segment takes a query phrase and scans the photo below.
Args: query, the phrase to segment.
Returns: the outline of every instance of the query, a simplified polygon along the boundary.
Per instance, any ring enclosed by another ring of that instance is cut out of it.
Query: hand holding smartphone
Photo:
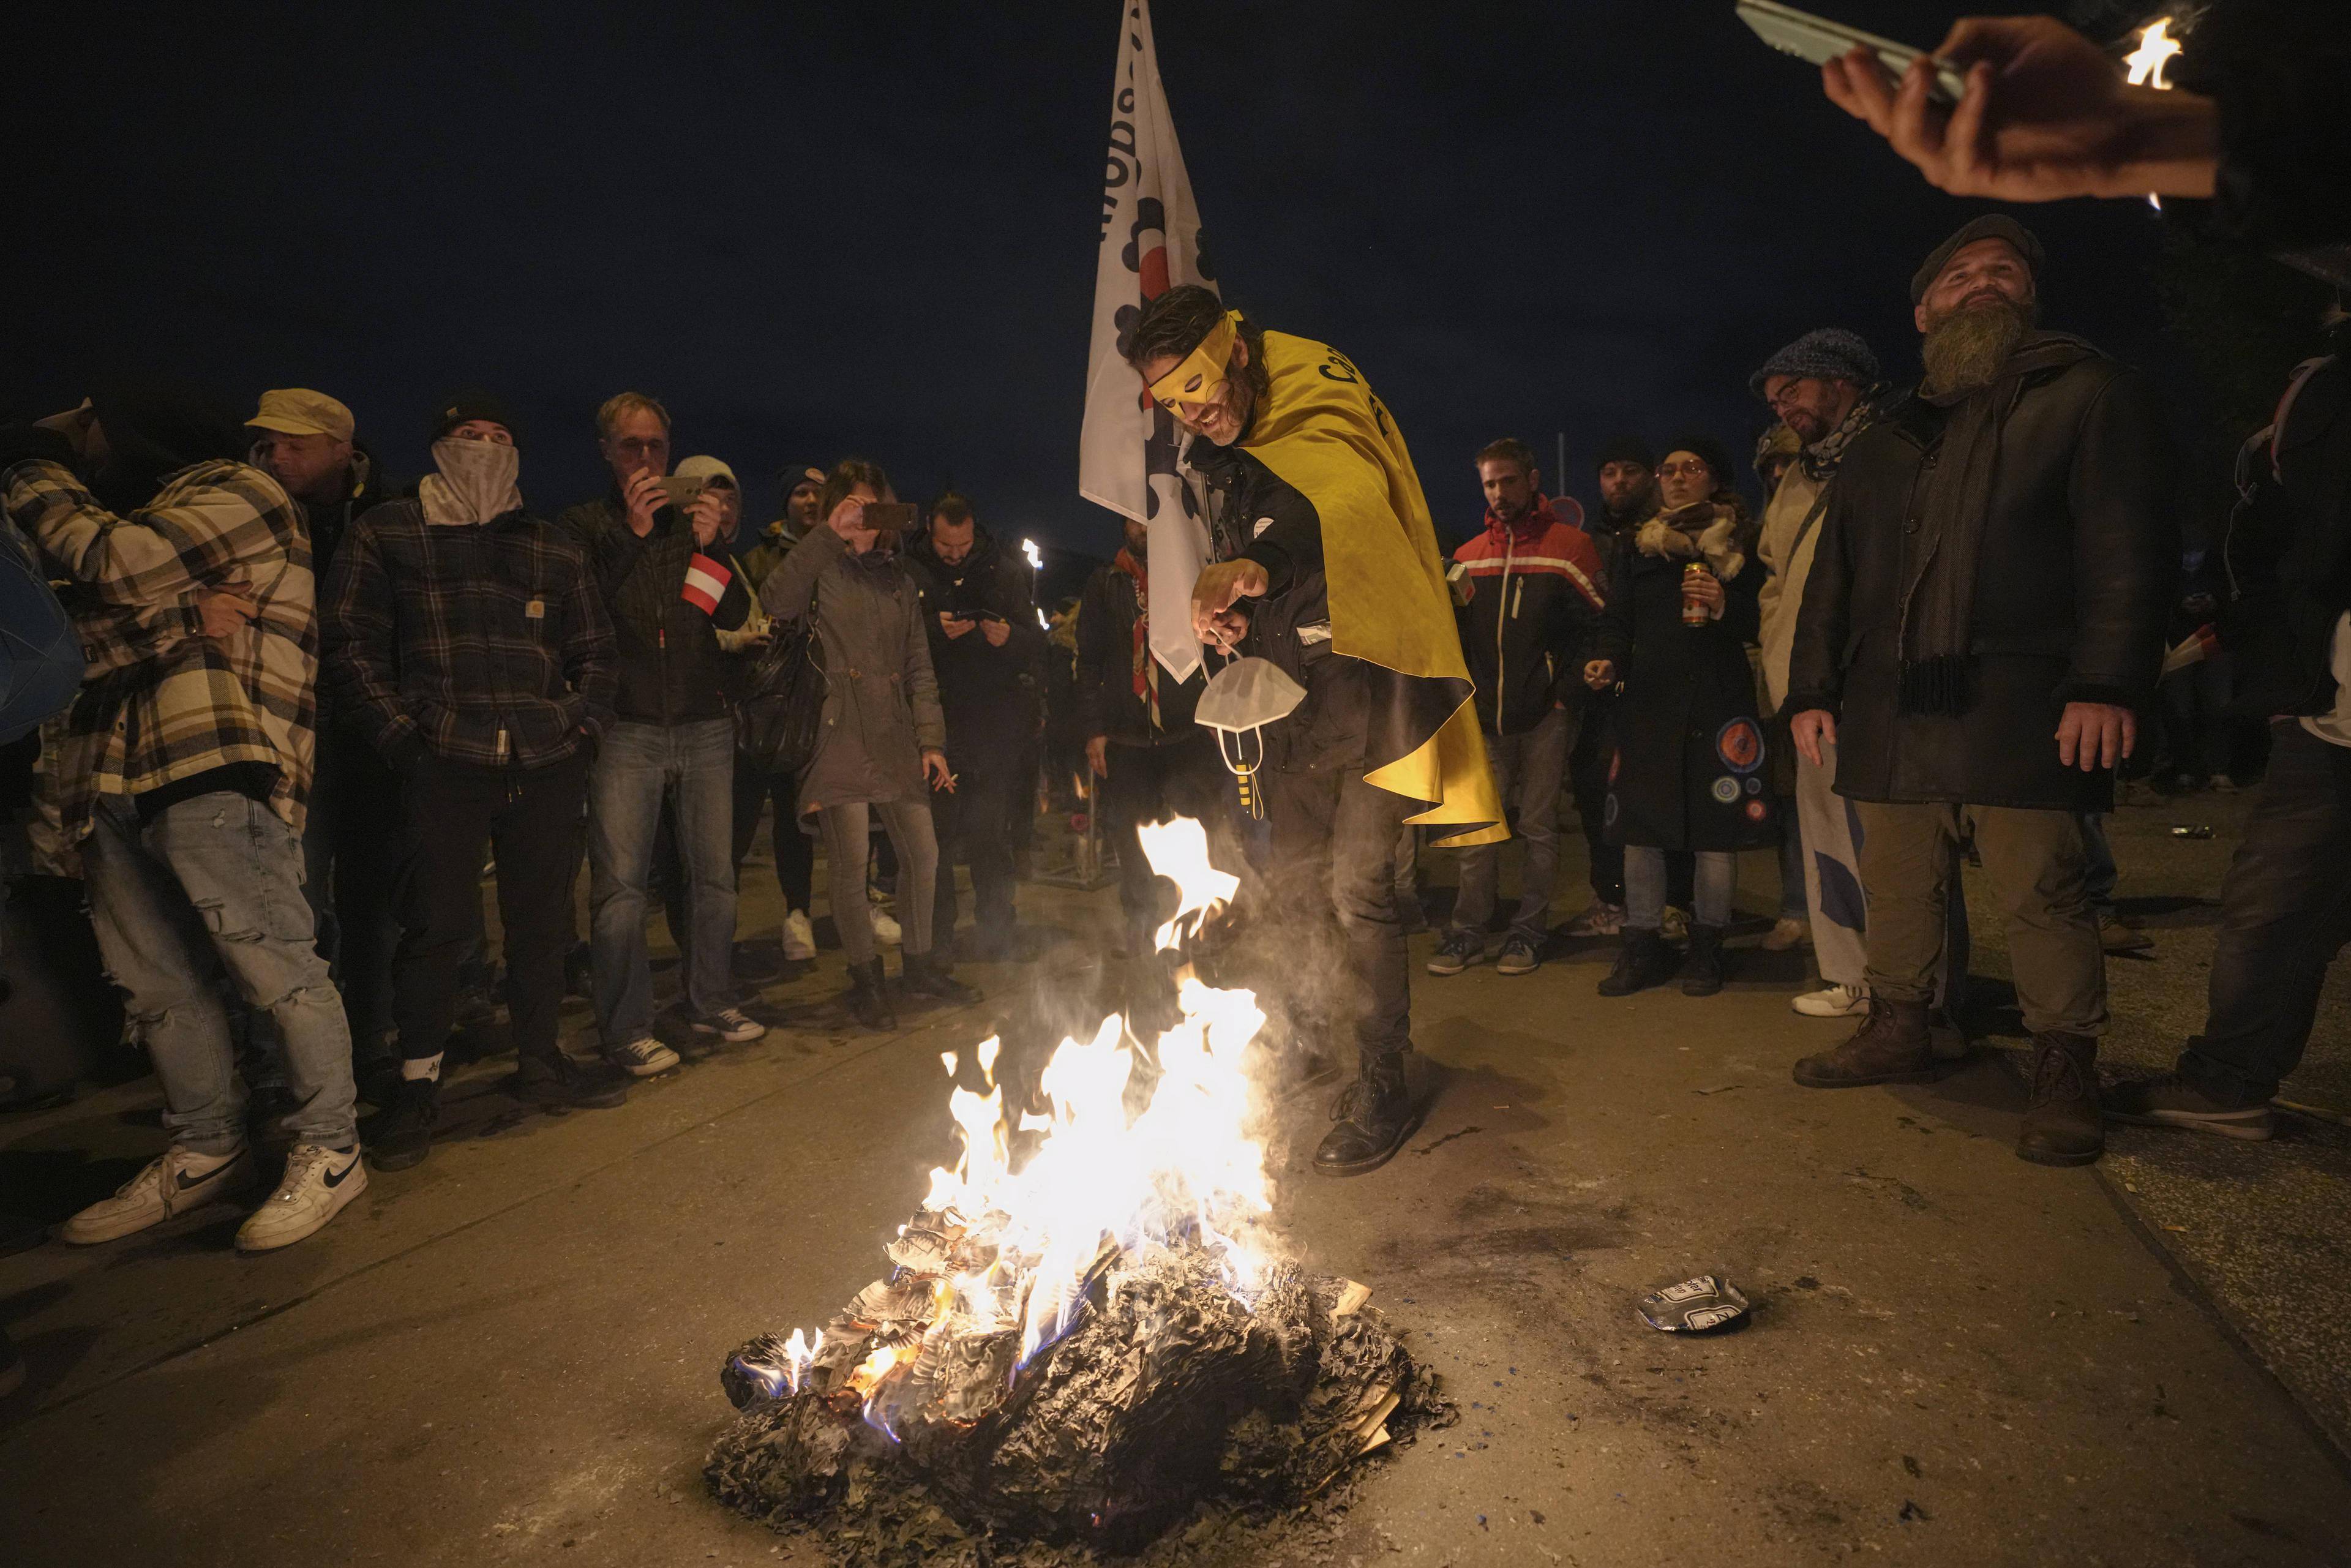
[[[1897,81],[1913,62],[1927,52],[1771,0],[1737,0],[1737,15],[1765,42],[1780,51],[1819,64],[1843,57],[1855,47],[1867,47]],[[1964,73],[1938,60],[1929,93],[1930,99],[1947,106],[1955,105],[1965,91]]]

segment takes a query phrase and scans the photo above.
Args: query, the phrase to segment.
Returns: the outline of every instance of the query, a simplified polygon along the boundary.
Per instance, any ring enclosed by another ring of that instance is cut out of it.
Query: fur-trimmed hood
[[[1638,526],[1634,539],[1640,553],[1668,559],[1702,560],[1719,580],[1729,581],[1742,571],[1753,549],[1755,531],[1743,501],[1733,495],[1654,515]]]

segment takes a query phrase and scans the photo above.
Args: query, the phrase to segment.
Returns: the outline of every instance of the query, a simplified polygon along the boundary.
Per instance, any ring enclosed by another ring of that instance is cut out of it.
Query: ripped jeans
[[[340,999],[315,947],[312,912],[304,894],[300,839],[266,804],[225,790],[181,800],[142,826],[129,799],[101,796],[82,851],[95,932],[110,973],[127,996],[126,1009],[135,1034],[150,1053],[166,1100],[164,1124],[175,1145],[208,1156],[233,1153],[246,1145],[245,1092],[234,1070],[231,1034],[215,977],[224,970],[250,1006],[271,1016],[282,1040],[287,1081],[298,1105],[284,1121],[298,1141],[347,1148],[356,1142],[350,1035]]]

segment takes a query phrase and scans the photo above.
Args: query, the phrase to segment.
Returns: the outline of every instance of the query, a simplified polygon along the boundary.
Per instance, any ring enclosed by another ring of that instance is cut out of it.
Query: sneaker
[[[361,1123],[361,1138],[366,1158],[374,1168],[388,1171],[405,1170],[422,1162],[429,1153],[437,1113],[438,1080],[422,1079],[402,1082],[396,1092],[381,1102],[380,1113]]]
[[[1784,915],[1776,921],[1772,928],[1762,939],[1760,946],[1762,950],[1775,952],[1794,950],[1803,946],[1809,939],[1809,925],[1805,919]]]
[[[2102,1111],[2108,1119],[2135,1124],[2175,1126],[2246,1141],[2266,1141],[2275,1134],[2275,1115],[2267,1103],[2241,1105],[2218,1098],[2180,1073],[2174,1072],[2149,1079],[2115,1083],[2102,1094]]]
[[[175,1145],[120,1186],[112,1197],[91,1205],[70,1217],[58,1229],[58,1239],[72,1245],[92,1245],[128,1236],[222,1198],[250,1182],[253,1172],[248,1151],[242,1149],[225,1156],[201,1155]]]
[[[2225,773],[2217,773],[2210,776],[2208,787],[2216,793],[2231,794],[2237,792],[2238,787],[2233,779]]]
[[[882,946],[899,946],[904,938],[902,927],[878,891],[869,886],[868,890],[870,920],[875,942]]]
[[[1468,967],[1485,962],[1487,956],[1482,934],[1466,930],[1455,930],[1448,933],[1426,965],[1426,972],[1434,976],[1447,977],[1459,974]]]
[[[1532,972],[1541,965],[1534,940],[1522,934],[1512,934],[1504,943],[1496,967],[1499,975],[1516,976]]]
[[[781,943],[783,956],[787,961],[799,962],[814,960],[816,953],[810,919],[805,911],[794,909],[788,914],[782,925]]]
[[[504,1091],[528,1104],[557,1109],[615,1108],[626,1103],[631,1075],[625,1070],[600,1059],[585,1061],[559,1052],[553,1061],[524,1060],[501,1086]]]
[[[706,1018],[694,1019],[691,1026],[694,1034],[715,1037],[731,1043],[740,1043],[762,1039],[768,1031],[768,1027],[753,1019],[737,1008],[728,1008]]]
[[[1832,1019],[1858,1016],[1868,1011],[1869,993],[1865,986],[1833,984],[1822,989],[1799,995],[1792,998],[1790,1004],[1792,1010],[1803,1016]]]
[[[2098,915],[2099,936],[2103,949],[2109,953],[2126,954],[2151,951],[2156,946],[2153,936],[2136,922],[2108,911],[2101,910]]]
[[[642,1078],[653,1076],[677,1067],[682,1060],[675,1051],[650,1035],[645,1034],[619,1046],[606,1048],[604,1057],[613,1066],[633,1077]]]
[[[1664,940],[1670,944],[1682,944],[1687,941],[1690,918],[1689,912],[1668,904],[1662,911],[1660,933]]]
[[[1596,900],[1592,905],[1570,922],[1564,928],[1564,935],[1573,937],[1611,936],[1622,934],[1625,915],[1625,905]]]
[[[319,1144],[298,1143],[287,1161],[284,1176],[268,1199],[238,1229],[234,1243],[239,1252],[260,1252],[286,1247],[313,1235],[368,1186],[368,1172],[358,1146],[340,1152]]]

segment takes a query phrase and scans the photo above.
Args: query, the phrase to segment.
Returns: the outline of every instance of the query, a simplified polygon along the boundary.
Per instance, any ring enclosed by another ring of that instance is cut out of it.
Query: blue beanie
[[[1822,328],[1806,333],[1775,353],[1750,379],[1750,392],[1761,399],[1767,380],[1775,376],[1850,381],[1862,388],[1872,386],[1883,377],[1878,361],[1865,340],[1857,334],[1841,328]]]

